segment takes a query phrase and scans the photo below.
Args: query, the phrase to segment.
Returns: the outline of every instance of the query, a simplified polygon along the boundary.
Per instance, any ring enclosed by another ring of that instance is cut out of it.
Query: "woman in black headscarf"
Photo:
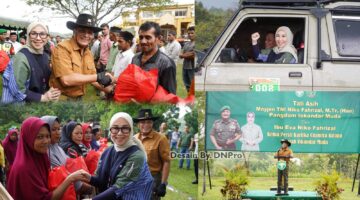
[[[62,134],[61,138],[60,145],[66,154],[71,158],[75,158],[79,156],[83,156],[85,155],[81,148],[82,140],[83,136],[81,124],[78,123],[73,121],[71,121],[65,125],[62,129]]]

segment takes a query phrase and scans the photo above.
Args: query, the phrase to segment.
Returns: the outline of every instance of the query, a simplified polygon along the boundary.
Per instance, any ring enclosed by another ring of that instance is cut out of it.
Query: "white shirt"
[[[259,144],[263,139],[263,135],[261,127],[256,124],[248,124],[248,123],[241,127],[242,135],[240,139],[239,139],[242,143],[241,150],[244,151],[259,151]]]
[[[22,44],[16,41],[14,42],[13,43],[10,39],[9,42],[11,42],[14,48],[15,55],[22,47]]]
[[[91,51],[94,58],[95,56],[95,55],[97,52],[99,48],[100,42],[99,40],[95,40],[91,48]]]
[[[177,142],[179,140],[180,132],[173,131],[172,133],[171,142]]]
[[[123,52],[121,51],[120,50],[116,56],[114,64],[112,71],[114,73],[114,77],[117,79],[120,75],[127,67],[131,62],[134,55],[134,53],[131,48]]]
[[[166,50],[164,46],[163,46],[159,48],[160,51],[166,54]]]
[[[167,44],[165,50],[166,48],[166,53],[170,58],[174,60],[175,64],[176,63],[178,58],[181,51],[181,46],[179,42],[175,40],[171,42],[170,42]]]

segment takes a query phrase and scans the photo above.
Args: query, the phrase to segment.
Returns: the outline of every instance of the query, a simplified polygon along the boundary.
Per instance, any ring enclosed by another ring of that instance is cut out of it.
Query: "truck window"
[[[267,59],[266,55],[270,52],[272,48],[265,49],[266,43],[269,44],[267,37],[274,38],[276,30],[281,26],[285,26],[289,27],[293,35],[293,40],[292,44],[294,47],[293,55],[297,57],[297,63],[304,63],[304,59],[305,39],[304,37],[305,33],[305,18],[274,17],[249,17],[240,24],[225,46],[221,51],[215,62],[222,63],[264,63],[262,64],[271,63],[275,63],[265,59]],[[258,32],[260,36],[258,40],[258,45],[260,53],[264,53],[265,57],[256,57],[254,52],[254,48],[252,44],[251,34],[257,32]]]
[[[357,16],[357,20],[341,19],[341,16],[339,20],[338,17],[334,17],[333,22],[335,30],[336,43],[337,47],[338,53],[340,56],[349,57],[359,57],[360,55],[360,18],[358,17]]]

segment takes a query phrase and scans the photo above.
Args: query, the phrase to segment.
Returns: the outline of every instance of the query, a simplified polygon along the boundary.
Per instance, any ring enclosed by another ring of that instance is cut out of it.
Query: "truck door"
[[[314,69],[314,90],[331,90],[360,91],[360,81],[359,77],[360,71],[360,17],[359,12],[349,12],[350,10],[343,9],[339,11],[335,9],[325,17],[326,23],[322,23],[322,40],[324,43],[322,47],[329,55],[329,59],[322,62],[322,65],[320,69]]]
[[[253,89],[250,85],[259,80],[274,80],[279,82],[280,90],[312,90],[312,68],[307,63],[307,48],[309,45],[306,40],[308,36],[308,15],[294,15],[294,11],[288,13],[284,13],[284,11],[266,10],[270,13],[283,13],[285,14],[247,14],[250,13],[258,13],[262,11],[249,9],[239,12],[223,33],[211,50],[203,63],[205,67],[205,73],[204,82],[206,91],[247,91]],[[304,59],[296,64],[273,64],[260,62],[254,59],[251,42],[251,34],[255,32],[260,32],[260,47],[264,48],[264,40],[268,32],[275,32],[279,26],[288,26],[296,36],[302,37],[303,41],[300,41],[301,45],[296,47],[299,51],[303,51]]]

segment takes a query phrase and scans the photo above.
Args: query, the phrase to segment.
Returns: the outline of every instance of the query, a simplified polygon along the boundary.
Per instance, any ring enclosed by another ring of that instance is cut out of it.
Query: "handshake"
[[[101,73],[97,73],[97,82],[105,87],[106,87],[116,82],[116,80],[110,73],[106,72],[99,72]]]

